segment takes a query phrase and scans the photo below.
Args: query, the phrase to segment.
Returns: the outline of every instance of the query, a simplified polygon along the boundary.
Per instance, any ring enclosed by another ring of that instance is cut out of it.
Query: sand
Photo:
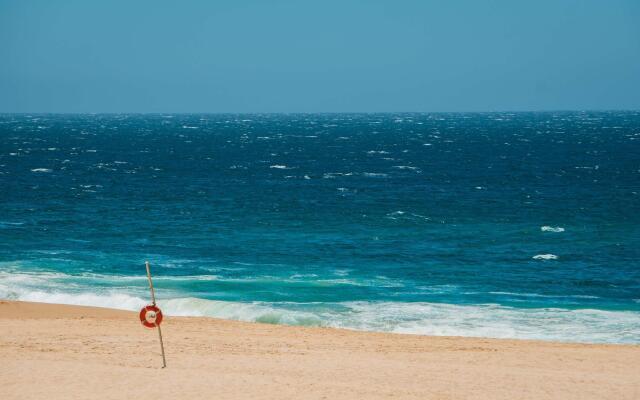
[[[162,370],[157,331],[142,327],[136,313],[99,308],[2,301],[0,305],[0,399],[354,399],[617,399],[640,399],[640,346],[568,344],[533,341],[419,336],[362,332],[325,328],[292,327],[201,318],[167,317],[163,324],[168,367]]]

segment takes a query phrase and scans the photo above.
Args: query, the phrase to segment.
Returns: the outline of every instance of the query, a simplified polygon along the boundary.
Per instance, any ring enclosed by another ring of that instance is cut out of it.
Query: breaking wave
[[[531,308],[517,308],[491,304],[464,305],[422,302],[368,301],[302,303],[292,302],[245,302],[210,300],[192,297],[159,298],[158,303],[167,316],[202,316],[244,321],[293,325],[334,327],[358,330],[441,336],[460,336],[552,340],[575,342],[616,343],[640,343],[640,313],[633,311],[608,311],[591,309]],[[103,289],[89,292],[86,287],[78,287],[71,282],[67,285],[53,286],[46,284],[54,278],[62,278],[65,274],[15,274],[1,273],[0,278],[0,299],[104,307],[136,311],[148,302],[146,292],[143,287],[137,292],[115,288]]]

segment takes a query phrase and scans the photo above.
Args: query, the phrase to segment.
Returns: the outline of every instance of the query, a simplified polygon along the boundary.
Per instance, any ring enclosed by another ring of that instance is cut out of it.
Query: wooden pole
[[[147,275],[149,283],[150,291],[151,295],[152,303],[155,307],[156,302],[154,290],[150,270],[150,264],[147,260],[145,263]],[[167,367],[166,366],[166,361],[164,348],[162,335],[160,325],[154,323],[158,331],[161,350],[163,362],[163,368]]]
[[[160,343],[162,356],[163,363],[163,367],[161,368],[166,368],[166,361],[164,348],[162,335],[160,325],[157,325],[156,323],[156,327],[158,330]]]
[[[154,305],[156,305],[155,295],[152,280],[150,270],[150,264],[147,260],[145,263],[147,275],[149,282],[150,291],[151,295],[152,303]]]

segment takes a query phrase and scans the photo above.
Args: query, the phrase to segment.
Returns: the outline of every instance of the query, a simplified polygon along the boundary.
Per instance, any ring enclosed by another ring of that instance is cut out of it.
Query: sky
[[[0,112],[63,112],[67,113],[174,112],[194,113],[255,112],[415,112],[640,109],[640,0],[436,1],[380,0],[266,1],[174,1],[0,0]]]

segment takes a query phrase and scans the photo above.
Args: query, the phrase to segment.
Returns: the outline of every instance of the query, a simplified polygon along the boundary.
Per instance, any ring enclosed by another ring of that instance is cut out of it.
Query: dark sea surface
[[[524,338],[590,342],[640,343],[640,112],[552,112],[542,113],[427,114],[103,115],[0,115],[0,298],[136,309],[149,302],[143,261],[151,261],[159,303],[167,315],[203,315],[242,320],[424,334]]]

